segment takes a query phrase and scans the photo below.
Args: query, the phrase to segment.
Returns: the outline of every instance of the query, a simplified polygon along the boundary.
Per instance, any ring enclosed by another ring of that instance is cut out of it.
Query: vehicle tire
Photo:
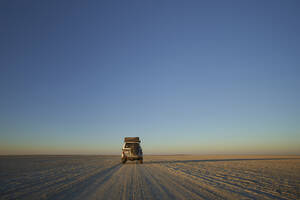
[[[139,162],[141,164],[143,164],[143,159],[140,159]]]
[[[121,160],[122,164],[125,164],[127,160],[127,158],[122,158]]]

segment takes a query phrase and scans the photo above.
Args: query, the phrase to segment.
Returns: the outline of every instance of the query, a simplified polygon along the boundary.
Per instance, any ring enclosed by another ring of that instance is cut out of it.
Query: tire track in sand
[[[80,196],[89,199],[153,199],[208,199],[206,198],[215,199],[221,199],[222,197],[217,194],[210,191],[205,188],[201,188],[200,186],[182,178],[181,176],[177,176],[165,170],[162,170],[162,167],[157,164],[145,164],[141,165],[132,163],[128,163],[117,168],[114,173],[109,175],[109,181],[108,179],[103,183],[99,185],[99,187],[89,191],[85,196]]]

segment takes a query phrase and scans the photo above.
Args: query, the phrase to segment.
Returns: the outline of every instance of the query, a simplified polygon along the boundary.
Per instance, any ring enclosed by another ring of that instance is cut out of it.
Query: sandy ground
[[[120,162],[120,157],[116,156],[0,156],[0,199],[300,199],[300,156],[198,156],[179,155],[175,156],[145,156],[143,165],[128,161],[124,166]]]

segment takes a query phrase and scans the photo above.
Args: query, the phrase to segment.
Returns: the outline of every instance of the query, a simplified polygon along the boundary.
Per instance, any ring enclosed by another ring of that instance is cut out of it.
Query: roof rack
[[[124,142],[129,142],[140,143],[141,142],[139,138],[140,137],[125,137],[124,140]]]

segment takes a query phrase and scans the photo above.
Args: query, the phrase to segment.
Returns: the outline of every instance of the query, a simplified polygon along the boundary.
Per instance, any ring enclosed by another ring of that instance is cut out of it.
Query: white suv
[[[142,149],[140,145],[140,142],[139,137],[125,137],[124,140],[124,142],[122,150],[122,155],[121,160],[123,164],[125,164],[127,160],[132,160],[130,161],[138,160],[141,165],[143,162],[143,154]]]

